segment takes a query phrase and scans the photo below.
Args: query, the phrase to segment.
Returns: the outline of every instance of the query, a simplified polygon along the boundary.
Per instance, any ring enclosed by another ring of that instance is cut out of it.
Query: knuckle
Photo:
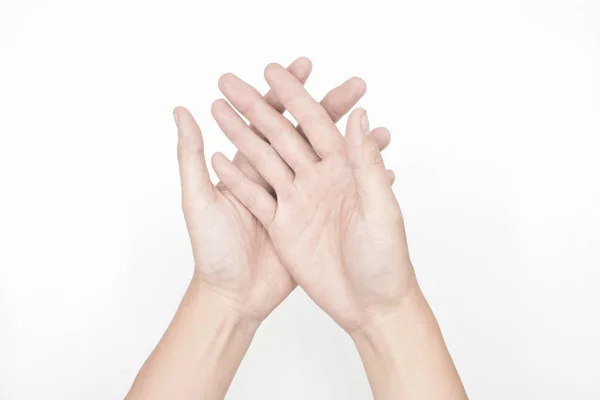
[[[312,109],[306,113],[305,119],[303,126],[305,130],[311,130],[311,129],[315,131],[320,130],[327,126],[327,121],[332,119],[331,118],[328,113],[322,108],[315,108],[317,109]]]
[[[274,138],[277,139],[285,137],[287,135],[289,135],[288,128],[288,127],[283,124],[274,129],[273,134],[274,132]]]
[[[283,103],[288,105],[288,109],[304,107],[305,98],[303,96],[295,95],[291,95],[293,96],[283,97],[281,99]]]
[[[198,156],[203,154],[203,147],[202,143],[197,141],[187,142],[182,142],[180,141],[177,146],[177,156],[180,160],[185,158],[189,156]]]
[[[257,113],[257,109],[260,107],[261,103],[259,100],[255,99],[250,99],[245,103],[241,106],[239,110],[241,114],[245,116],[249,119],[254,118],[254,117]]]
[[[234,179],[226,185],[232,192],[237,193],[241,193],[244,189],[246,177],[240,177]]]
[[[185,156],[185,152],[182,144],[180,142],[177,146],[177,158],[180,160],[184,158]]]
[[[245,206],[250,210],[254,209],[258,202],[258,195],[256,192],[252,192],[247,195],[245,201]]]
[[[300,97],[297,93],[293,92],[289,93],[285,92],[287,93],[279,93],[278,95],[279,101],[283,104],[285,108],[290,109],[289,105],[293,105],[298,99]]]
[[[251,159],[251,162],[257,165],[264,162],[270,158],[272,158],[276,153],[274,147],[269,145],[264,151],[254,154]]]

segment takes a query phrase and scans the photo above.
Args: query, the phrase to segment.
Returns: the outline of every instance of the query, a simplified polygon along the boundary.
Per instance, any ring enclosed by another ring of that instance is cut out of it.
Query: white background
[[[422,286],[438,318],[471,399],[600,399],[600,140],[600,3],[596,0],[528,0],[294,1],[9,1],[0,1],[0,399],[122,399],[140,366],[167,327],[190,277],[193,263],[180,207],[172,107],[183,104],[193,110],[203,129],[208,154],[221,150],[232,156],[234,150],[210,116],[210,103],[219,96],[216,81],[221,74],[232,70],[264,91],[263,67],[272,60],[285,64],[302,54],[314,59],[314,71],[307,88],[317,97],[353,74],[368,82],[368,94],[360,104],[368,109],[373,125],[389,127],[393,143],[385,153],[386,165],[397,172],[395,188],[405,215],[412,257]],[[352,341],[300,291],[296,291],[261,327],[231,387],[228,399],[368,399],[372,395]]]

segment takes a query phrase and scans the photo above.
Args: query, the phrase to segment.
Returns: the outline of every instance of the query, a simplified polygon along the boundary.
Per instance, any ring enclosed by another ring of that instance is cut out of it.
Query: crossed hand
[[[402,216],[391,187],[394,179],[393,172],[385,169],[380,152],[389,144],[390,134],[385,128],[370,129],[366,112],[359,108],[350,112],[344,136],[334,124],[352,108],[365,92],[365,84],[360,78],[352,78],[332,90],[319,103],[302,87],[311,71],[311,62],[305,58],[299,58],[286,69],[277,64],[267,65],[264,76],[271,89],[263,98],[254,88],[233,74],[226,74],[219,79],[219,88],[228,101],[218,100],[213,103],[212,113],[224,133],[239,150],[232,163],[221,152],[212,156],[212,165],[221,182],[213,186],[208,174],[201,131],[191,114],[180,106],[173,111],[178,127],[178,152],[184,214],[193,249],[195,265],[194,280],[235,310],[259,321],[264,319],[298,285],[346,331],[352,332],[372,320],[396,310],[405,296],[418,287],[408,254]],[[297,128],[281,114],[286,108],[299,123]],[[252,123],[249,127],[239,114]]]
[[[275,63],[265,68],[265,77],[271,89],[263,98],[258,91],[231,73],[221,76],[218,86],[227,100],[215,100],[211,110],[222,131],[239,150],[232,162],[219,152],[212,157],[212,165],[221,182],[213,186],[207,168],[201,131],[190,113],[184,107],[173,110],[178,129],[178,150],[184,214],[193,250],[195,265],[193,278],[168,329],[140,370],[128,394],[127,400],[200,399],[223,399],[261,321],[298,285],[351,336],[364,366],[375,399],[466,400],[466,394],[434,316],[418,286],[408,254],[402,215],[391,188],[394,172],[386,170],[380,152],[389,144],[390,134],[385,128],[370,129],[366,112],[359,108],[350,113],[344,136],[334,124],[352,108],[365,92],[365,82],[353,77],[331,91],[318,103],[302,87],[312,69],[309,59],[299,58],[286,69]],[[298,123],[297,128],[281,114],[287,109]],[[249,127],[240,114],[251,122]]]

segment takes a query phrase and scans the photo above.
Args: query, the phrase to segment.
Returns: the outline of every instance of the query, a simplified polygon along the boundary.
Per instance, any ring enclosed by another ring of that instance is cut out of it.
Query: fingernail
[[[178,114],[176,110],[173,111],[173,116],[176,124],[177,126],[178,128],[179,126],[179,119]]]
[[[361,122],[360,120],[361,125],[361,129],[364,135],[365,134],[366,135],[369,131],[369,122],[367,112],[365,111],[363,115],[361,117]]]

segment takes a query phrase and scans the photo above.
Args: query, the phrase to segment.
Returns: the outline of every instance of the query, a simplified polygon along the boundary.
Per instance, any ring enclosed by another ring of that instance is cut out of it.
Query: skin
[[[225,186],[262,224],[285,267],[310,297],[352,336],[362,358],[376,399],[466,399],[466,394],[443,340],[437,323],[418,286],[408,252],[401,211],[389,184],[379,149],[370,132],[368,117],[363,109],[354,110],[349,118],[345,138],[340,133],[324,108],[310,96],[295,77],[278,64],[270,64],[265,71],[265,77],[271,89],[299,123],[308,141],[284,118],[257,94],[251,86],[231,73],[220,78],[219,87],[229,102],[264,134],[271,146],[254,134],[226,101],[220,100],[213,104],[213,114],[225,134],[246,157],[274,190],[276,197],[250,179],[234,164],[218,152],[212,159],[213,168]]]
[[[192,244],[195,263],[195,273],[199,281],[208,289],[223,297],[234,306],[260,320],[264,319],[295,287],[295,282],[282,264],[264,227],[260,222],[224,184],[211,185],[204,157],[202,136],[198,126],[189,112],[182,108],[176,108],[175,113],[180,132],[178,147],[184,215]],[[364,81],[358,78],[352,78],[327,94],[321,103],[330,121],[339,120],[365,93]],[[272,198],[273,188],[256,171],[256,165],[261,163],[262,154],[243,155],[238,153],[233,164],[254,184],[262,189],[262,193]],[[305,58],[300,58],[289,66],[290,74],[297,82],[305,81],[311,69],[310,61]],[[263,98],[257,91],[252,89],[252,95],[259,99],[283,120],[284,108],[272,91]],[[241,125],[267,150],[274,149],[262,139],[261,126],[249,127],[239,118],[234,122]],[[389,142],[389,131],[380,128],[373,137],[379,149],[383,149]],[[297,135],[297,144],[315,160],[319,158],[302,135]],[[393,173],[388,173],[386,179],[388,183],[393,179]],[[217,119],[217,109],[213,106],[213,113]]]
[[[265,228],[223,183],[213,185],[208,174],[201,131],[189,111],[179,106],[173,111],[178,128],[178,153],[182,190],[182,204],[195,262],[193,278],[176,314],[165,334],[136,377],[127,399],[222,399],[261,321],[292,291],[296,284],[282,263]],[[337,121],[352,108],[365,93],[365,84],[360,78],[351,78],[327,94],[321,102],[331,121]],[[253,155],[248,157],[238,153],[232,164],[247,180],[258,187],[273,200],[274,190],[252,165],[260,164],[260,159]],[[304,83],[311,71],[312,65],[308,59],[300,57],[287,68],[296,81]],[[387,129],[379,128],[370,135],[380,151],[389,144],[390,137]],[[266,105],[280,115],[285,109],[272,90],[263,97]],[[266,146],[271,148],[258,129],[244,125],[246,129]],[[311,152],[315,159],[319,158],[300,131],[296,131],[304,149]],[[393,173],[388,171],[386,177],[387,186],[393,181]]]
[[[276,200],[262,187],[247,179],[243,172],[219,153],[213,157],[213,168],[223,183],[256,217],[266,229],[279,256],[294,278],[305,290],[341,327],[350,332],[377,316],[395,309],[406,293],[416,288],[416,282],[408,254],[401,213],[388,181],[378,147],[368,134],[370,130],[365,112],[359,108],[351,114],[345,140],[325,110],[303,89],[296,78],[279,65],[270,65],[265,71],[265,78],[284,105],[299,122],[310,142],[303,139],[289,122],[265,102],[254,88],[232,74],[223,75],[219,83],[220,89],[234,107],[261,130],[273,146],[268,145],[250,130],[241,118],[225,100],[218,100],[213,105],[213,114],[224,133],[252,163],[255,168],[275,190]]]

